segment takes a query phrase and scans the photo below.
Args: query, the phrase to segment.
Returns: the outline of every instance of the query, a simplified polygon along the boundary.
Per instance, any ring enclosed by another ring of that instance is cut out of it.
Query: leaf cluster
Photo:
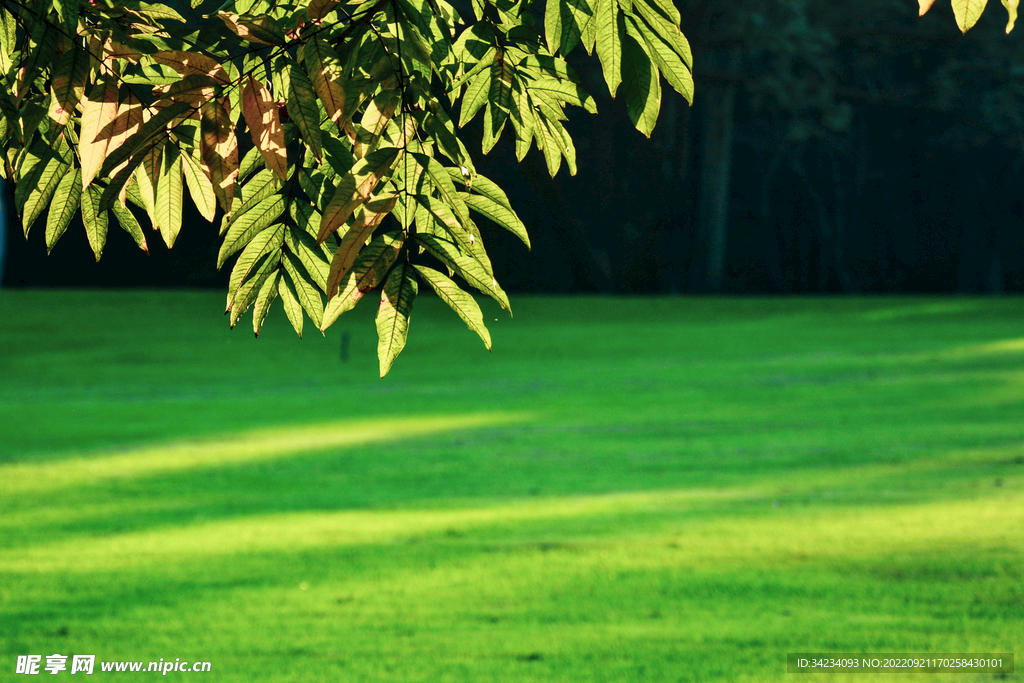
[[[986,7],[988,0],[951,0],[952,7],[957,24],[961,31],[965,33],[976,24]],[[1010,33],[1014,27],[1018,12],[1019,0],[1000,0],[1008,14],[1006,33]],[[924,16],[934,4],[936,0],[919,0],[919,15]]]
[[[232,327],[249,310],[257,336],[276,300],[300,336],[307,317],[322,332],[373,290],[380,290],[377,320],[381,377],[387,373],[406,342],[411,311],[421,283],[430,287],[490,348],[491,342],[473,288],[509,309],[508,299],[496,280],[477,220],[486,219],[530,244],[526,229],[498,185],[477,172],[460,131],[482,111],[485,155],[508,129],[519,160],[536,146],[553,176],[564,163],[576,173],[576,153],[565,123],[571,106],[595,113],[596,105],[564,57],[577,46],[599,58],[610,94],[623,91],[631,121],[649,137],[661,108],[661,78],[692,100],[692,58],[672,0],[472,0],[472,16],[464,16],[445,0],[233,0],[217,7],[195,0],[190,5],[102,0],[1,0],[0,7],[0,135],[3,175],[16,183],[16,206],[26,234],[45,213],[46,246],[51,249],[79,213],[98,261],[112,220],[148,251],[144,220],[172,247],[182,227],[182,213],[187,197],[222,236],[217,268],[232,264],[226,306]]]

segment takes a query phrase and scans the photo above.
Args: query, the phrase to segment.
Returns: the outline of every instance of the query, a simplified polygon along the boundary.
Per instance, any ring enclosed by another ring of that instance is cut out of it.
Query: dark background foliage
[[[816,0],[738,0],[719,2],[677,0],[694,53],[697,94],[692,108],[666,87],[659,123],[650,141],[633,130],[622,102],[608,99],[596,59],[579,52],[571,57],[598,103],[597,117],[575,111],[569,125],[579,153],[579,175],[550,178],[536,149],[519,165],[506,139],[477,166],[504,187],[532,234],[532,254],[505,232],[484,229],[499,281],[511,292],[707,293],[904,292],[993,293],[1024,290],[1024,236],[1020,187],[1024,142],[1024,38],[1019,30],[1004,36],[1005,13],[994,5],[967,36],[960,35],[948,6],[937,5],[928,16],[918,19],[916,3],[908,0],[868,0],[853,4]],[[127,234],[113,229],[101,263],[94,263],[81,226],[75,224],[47,257],[40,222],[26,243],[17,224],[8,229],[5,286],[144,286],[225,287],[228,273],[215,271],[217,231],[191,210],[172,253],[154,236],[149,257],[139,253]],[[476,120],[467,137],[480,136]]]

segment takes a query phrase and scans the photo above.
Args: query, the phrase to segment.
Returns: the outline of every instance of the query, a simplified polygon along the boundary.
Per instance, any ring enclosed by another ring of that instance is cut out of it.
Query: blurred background
[[[1004,35],[1006,12],[993,6],[967,36],[960,35],[948,4],[919,19],[914,0],[865,0],[853,4],[811,0],[735,0],[729,3],[680,0],[684,31],[693,46],[697,92],[693,108],[667,88],[656,131],[648,142],[631,127],[622,102],[609,99],[597,61],[578,49],[571,59],[599,104],[597,117],[576,110],[569,124],[579,155],[579,175],[550,178],[536,149],[519,165],[507,138],[477,167],[504,187],[530,230],[534,246],[532,255],[513,237],[495,229],[487,234],[499,279],[510,292],[695,293],[995,293],[1024,290],[1024,209],[1019,192],[1024,104],[1022,32]],[[4,286],[224,287],[228,272],[216,272],[217,233],[193,212],[172,256],[154,238],[150,257],[139,254],[126,234],[113,230],[102,263],[94,264],[82,230],[72,228],[47,258],[41,227],[26,242],[15,222],[7,232]],[[480,136],[481,121],[476,119],[467,137]]]

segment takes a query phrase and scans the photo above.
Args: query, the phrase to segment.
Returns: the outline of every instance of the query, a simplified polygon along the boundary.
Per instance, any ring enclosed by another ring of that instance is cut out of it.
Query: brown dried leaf
[[[358,206],[364,203],[384,176],[391,170],[401,151],[396,148],[377,149],[356,162],[350,171],[341,178],[329,204],[323,211],[320,230],[316,243],[321,244],[331,234],[338,230],[349,218]]]
[[[287,175],[287,155],[284,137],[284,131],[281,123],[278,103],[274,101],[270,92],[263,83],[256,80],[249,75],[242,92],[242,108],[254,145],[258,148],[268,168],[284,181]]]
[[[204,164],[213,184],[219,202],[225,212],[230,211],[236,181],[239,169],[238,145],[229,111],[230,104],[226,98],[203,103],[201,110],[201,153]]]
[[[373,202],[357,210],[355,224],[345,233],[333,257],[327,282],[326,290],[330,296],[337,292],[342,279],[348,274],[362,249],[374,231],[378,227],[385,217],[394,207],[398,197],[394,195],[380,202]]]
[[[109,145],[111,135],[100,138],[101,133],[114,122],[118,114],[118,90],[116,81],[112,77],[104,76],[92,89],[87,98],[83,98],[83,110],[79,149],[81,161],[83,187],[88,186],[95,177],[102,165]]]

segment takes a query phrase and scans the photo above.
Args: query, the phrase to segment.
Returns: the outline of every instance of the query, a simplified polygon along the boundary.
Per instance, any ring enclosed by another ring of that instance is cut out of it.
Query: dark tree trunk
[[[699,183],[698,231],[699,251],[705,251],[707,257],[700,269],[701,259],[695,259],[691,268],[691,282],[697,290],[718,293],[723,291],[728,230],[729,196],[733,149],[734,107],[737,87],[733,84],[706,85],[702,99],[701,167]],[[733,74],[738,64],[739,52],[733,47],[717,61],[709,53],[707,62],[722,61],[727,72]]]

